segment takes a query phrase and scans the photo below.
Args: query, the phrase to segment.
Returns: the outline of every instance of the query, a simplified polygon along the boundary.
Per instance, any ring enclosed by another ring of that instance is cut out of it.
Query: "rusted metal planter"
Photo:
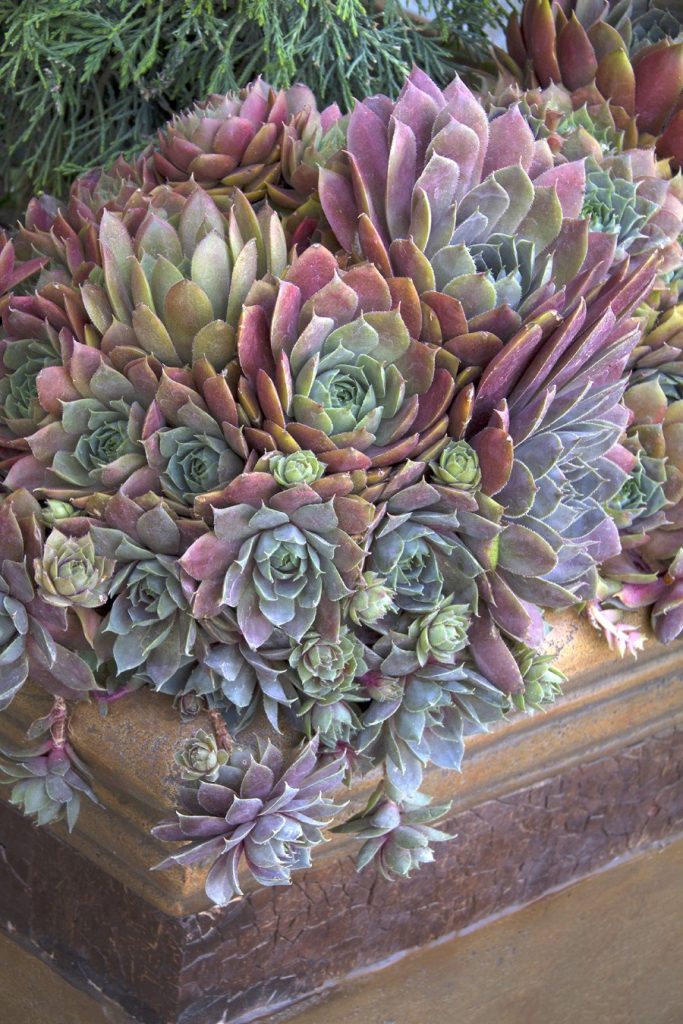
[[[627,853],[669,839],[683,829],[683,643],[665,649],[650,640],[638,661],[618,661],[588,624],[572,616],[557,617],[550,643],[570,679],[563,699],[546,714],[517,718],[469,741],[463,774],[428,771],[425,789],[436,797],[454,800],[448,829],[458,836],[436,850],[436,861],[403,883],[386,884],[372,868],[357,876],[353,866],[353,839],[336,836],[318,852],[312,869],[298,875],[290,888],[253,891],[223,910],[207,907],[201,870],[148,871],[167,853],[149,834],[149,827],[171,812],[176,782],[170,769],[174,747],[202,723],[183,724],[167,699],[144,691],[113,705],[104,719],[93,705],[78,706],[71,721],[72,743],[94,771],[97,792],[107,809],[86,805],[73,836],[60,827],[36,830],[0,801],[0,909],[3,925],[52,957],[55,967],[78,984],[89,980],[145,1024],[215,1024],[264,1017],[355,971],[473,924],[591,873]],[[0,719],[0,741],[18,742],[31,719],[44,712],[45,698],[31,691],[20,696]],[[360,807],[374,783],[372,776],[345,796]]]

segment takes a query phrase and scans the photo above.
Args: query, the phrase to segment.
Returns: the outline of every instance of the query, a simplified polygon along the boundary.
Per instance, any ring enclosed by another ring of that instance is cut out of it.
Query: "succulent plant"
[[[112,603],[95,641],[100,663],[113,659],[119,672],[143,670],[159,688],[185,663],[193,660],[197,646],[201,641],[197,625],[191,614],[192,582],[182,570],[179,557],[203,531],[202,524],[174,518],[158,499],[139,504],[120,495],[106,501],[103,511],[104,524],[90,527],[96,555],[116,562],[116,569],[109,588]]]
[[[214,531],[199,539],[180,560],[183,570],[200,582],[194,602],[194,614],[202,618],[220,614],[221,607],[235,608],[239,628],[250,647],[257,649],[272,637],[276,629],[299,642],[313,627],[323,636],[335,635],[340,619],[341,601],[351,593],[359,573],[362,553],[353,536],[363,536],[369,524],[373,507],[359,498],[336,496],[325,501],[307,484],[281,491],[271,474],[253,472],[233,482],[224,493],[225,508],[214,509]]]
[[[307,736],[318,736],[322,745],[329,748],[347,759],[347,763],[358,759],[355,749],[355,739],[361,727],[355,704],[342,700],[329,703],[319,703],[311,698],[295,705],[298,726],[302,725]]]
[[[372,700],[360,715],[362,729],[355,741],[355,748],[384,763],[388,791],[393,799],[401,800],[417,791],[421,785],[424,766],[430,761],[443,768],[460,770],[464,747],[463,737],[466,729],[473,732],[486,730],[488,724],[501,718],[506,705],[503,693],[467,664],[443,665],[435,663],[420,667],[415,657],[400,650],[387,637],[386,656],[374,670],[361,680]]]
[[[397,610],[394,600],[395,592],[379,574],[368,570],[363,575],[362,580],[358,588],[349,599],[348,608],[348,616],[356,626],[374,626],[392,612]]]
[[[7,477],[8,487],[24,483],[36,488],[42,486],[53,498],[64,500],[96,492],[113,492],[124,484],[135,492],[143,492],[154,485],[155,475],[147,466],[144,447],[142,442],[146,411],[137,399],[136,380],[114,369],[103,354],[62,333],[60,361],[42,368],[36,383],[38,404],[45,415],[37,430],[27,437],[21,447],[30,451],[16,460]]]
[[[678,178],[666,180],[661,176],[652,150],[603,157],[599,162],[591,155],[586,159],[586,195],[582,216],[589,217],[591,230],[614,235],[616,239],[615,263],[628,251],[634,265],[649,252],[656,251],[660,256],[660,277],[665,278],[673,268],[680,266],[681,252],[679,238],[682,208]]]
[[[108,167],[94,168],[74,179],[66,203],[44,192],[30,200],[16,239],[16,246],[25,258],[34,253],[39,253],[47,262],[48,276],[57,282],[80,284],[86,280],[93,267],[101,265],[101,254],[98,243],[99,224],[105,211],[121,215],[131,204],[137,205],[141,197],[151,192],[160,182],[150,167],[149,150],[145,150],[133,163],[119,157]]]
[[[349,117],[346,149],[320,170],[320,203],[341,248],[355,260],[371,260],[389,280],[394,293],[413,309],[415,337],[442,346],[441,360],[445,362],[446,352],[467,367],[479,366],[516,332],[525,317],[540,309],[556,294],[563,300],[562,286],[577,273],[585,257],[587,240],[582,230],[564,224],[580,214],[585,174],[581,160],[556,167],[547,141],[537,138],[516,105],[490,121],[480,103],[458,78],[442,91],[423,73],[414,69],[395,103],[360,102]]]
[[[410,303],[404,306],[375,267],[367,265],[343,272],[330,252],[317,244],[307,249],[288,269],[279,285],[262,291],[263,301],[247,306],[238,331],[238,355],[243,373],[239,385],[239,401],[247,442],[259,452],[310,450],[333,471],[364,470],[371,465],[383,467],[424,451],[446,431],[445,411],[454,391],[454,367],[445,355],[442,362],[434,348],[419,343],[411,334],[406,317],[415,311]]]
[[[553,664],[554,656],[540,653],[521,644],[513,646],[513,652],[518,662],[524,682],[524,690],[511,696],[516,708],[521,711],[532,711],[543,710],[556,702],[558,696],[562,695],[562,687],[566,681],[564,673]]]
[[[213,733],[199,729],[175,754],[184,784],[177,820],[157,827],[161,839],[190,842],[164,863],[211,862],[206,892],[221,905],[240,893],[241,863],[264,885],[287,884],[338,811],[332,791],[354,774],[381,768],[384,779],[367,808],[347,824],[363,841],[361,865],[375,858],[387,878],[408,873],[431,858],[430,842],[448,838],[432,825],[448,808],[430,808],[418,791],[428,764],[459,770],[467,734],[483,730],[513,709],[542,710],[558,696],[564,678],[545,652],[545,609],[580,607],[620,651],[637,649],[643,638],[618,622],[623,608],[649,606],[658,635],[668,640],[683,630],[683,398],[679,330],[683,180],[659,153],[674,153],[680,45],[660,38],[677,14],[647,0],[607,5],[529,0],[515,39],[530,50],[526,92],[507,75],[484,101],[457,79],[442,89],[415,68],[396,97],[362,98],[348,117],[318,109],[304,86],[278,93],[259,80],[240,95],[214,96],[173,120],[138,158],[81,176],[64,205],[44,195],[31,203],[13,255],[0,238],[0,284],[40,270],[36,291],[1,299],[0,386],[0,564],[0,707],[7,705],[29,676],[58,698],[93,695],[101,710],[143,686],[167,694],[185,717],[208,713]],[[50,740],[26,761],[12,761],[19,803],[45,820],[76,811],[66,733],[50,726]],[[247,728],[265,718],[283,749],[252,747]],[[654,96],[652,54],[674,75]],[[309,741],[287,767],[284,748],[294,735]],[[639,84],[632,97],[622,87],[630,73]]]
[[[299,450],[286,455],[280,452],[268,452],[257,464],[255,469],[270,472],[281,487],[294,487],[304,484],[310,485],[316,482],[324,475],[326,467],[311,450]]]
[[[220,371],[235,357],[234,333],[244,301],[253,282],[269,273],[280,275],[286,266],[287,253],[283,229],[277,216],[265,206],[256,214],[242,193],[234,193],[227,220],[207,193],[197,186],[187,196],[161,185],[149,195],[142,220],[130,218],[105,210],[98,230],[103,269],[95,268],[81,290],[88,315],[99,333],[101,349],[119,364],[149,353],[167,367],[182,367],[203,358]]]
[[[219,748],[216,739],[213,734],[201,729],[185,740],[180,750],[176,752],[174,759],[176,764],[180,767],[182,780],[195,782],[201,779],[210,782],[216,782],[221,767],[227,763],[229,755],[227,751]]]
[[[366,671],[362,645],[350,631],[343,629],[336,640],[325,639],[315,632],[307,634],[297,643],[293,643],[288,663],[294,671],[294,684],[304,695],[319,704],[333,703],[342,698],[353,698],[357,678]]]
[[[641,231],[656,208],[655,204],[639,196],[637,184],[627,177],[618,177],[603,166],[599,165],[593,158],[589,158],[586,179],[586,189],[582,215],[590,220],[592,230],[616,235],[617,243],[617,251],[623,254],[643,237]]]
[[[388,882],[399,877],[406,877],[426,863],[433,862],[434,856],[430,843],[451,840],[452,836],[434,827],[434,823],[447,814],[451,804],[430,805],[429,798],[419,793],[399,803],[385,797],[380,786],[372,796],[364,810],[336,828],[337,832],[354,834],[359,839],[364,841],[356,860],[357,871],[361,870],[376,859],[379,871]]]
[[[38,400],[37,379],[41,370],[48,366],[57,366],[60,362],[59,354],[48,339],[33,338],[17,339],[12,345],[5,340],[3,347],[3,367],[4,375],[0,381],[0,407],[3,424],[16,436],[24,436],[34,430],[46,416],[45,410],[41,407]]]
[[[447,664],[452,663],[454,656],[467,645],[467,634],[471,621],[469,605],[455,604],[452,595],[438,602],[431,611],[416,618],[410,624],[408,635],[416,640],[416,655],[421,666],[426,665],[430,660]]]
[[[23,748],[0,748],[0,784],[13,786],[8,801],[28,816],[34,817],[37,825],[45,825],[65,818],[70,832],[74,829],[80,810],[81,796],[86,796],[95,803],[99,803],[90,785],[91,774],[66,738],[66,710],[63,702],[57,703],[49,715],[32,725],[29,738],[35,739],[43,732],[50,733],[46,739]]]
[[[635,384],[654,379],[658,382],[670,403],[683,398],[683,305],[678,304],[664,310],[661,314],[648,317],[647,327],[633,352],[629,361],[631,372],[631,382]]]
[[[344,770],[342,759],[321,763],[318,757],[318,741],[314,739],[306,745],[289,766],[285,767],[283,754],[270,743],[256,755],[245,749],[234,749],[227,764],[219,768],[216,782],[199,781],[196,786],[181,792],[182,806],[175,822],[161,823],[153,833],[163,841],[191,841],[183,848],[158,866],[211,862],[206,882],[206,893],[213,902],[221,906],[242,893],[238,872],[242,863],[260,885],[269,886],[290,884],[292,871],[309,866],[311,848],[323,841],[322,831],[340,808],[330,798],[341,783]]]
[[[464,440],[449,441],[442,451],[437,459],[430,462],[430,466],[434,480],[443,485],[468,492],[475,492],[479,489],[481,482],[481,472],[477,452]]]
[[[525,0],[520,17],[511,14],[507,32],[507,52],[495,51],[503,71],[527,85],[549,86],[552,82],[561,83],[581,96],[597,92],[631,116],[637,116],[642,145],[656,140],[660,155],[675,157],[680,163],[683,122],[679,109],[683,79],[683,41],[681,37],[682,16],[678,6],[651,1],[628,3],[612,0],[604,4],[586,4],[576,0]]]
[[[0,476],[4,476],[13,464],[29,453],[28,436],[49,422],[49,414],[39,401],[38,380],[41,371],[49,367],[59,368],[62,361],[60,338],[87,342],[90,333],[83,323],[83,310],[77,289],[63,285],[46,285],[31,295],[16,295],[11,297],[3,313],[3,331],[0,340]],[[22,481],[16,486],[25,486]]]
[[[67,536],[55,527],[47,536],[40,559],[36,558],[34,565],[34,576],[40,598],[47,603],[59,607],[72,607],[95,608],[105,604],[108,598],[110,580],[115,568],[114,560],[96,555],[92,537],[87,533],[83,536]]]
[[[287,636],[274,634],[273,642],[263,644],[256,650],[251,648],[243,636],[232,608],[223,608],[217,616],[199,618],[202,633],[208,642],[198,654],[199,664],[192,663],[184,667],[159,688],[176,696],[196,690],[204,696],[210,706],[219,708],[227,717],[232,731],[237,734],[249,725],[256,713],[262,710],[275,731],[280,732],[280,712],[295,703],[297,694],[287,672],[290,642]]]
[[[315,187],[315,175],[311,175],[311,187],[305,188],[307,176],[297,172],[309,150],[321,143],[321,134],[330,128],[341,115],[336,107],[329,107],[319,115],[315,98],[310,89],[300,84],[276,92],[269,84],[259,79],[238,93],[211,96],[188,111],[173,118],[159,133],[158,143],[153,146],[152,157],[154,168],[161,178],[170,182],[183,182],[191,178],[208,191],[219,201],[234,187],[240,188],[252,203],[267,194],[276,199],[284,198],[286,206],[294,205],[292,198],[297,187],[303,191],[302,199]]]
[[[72,697],[82,697],[97,687],[93,673],[79,653],[89,645],[98,623],[96,612],[81,605],[77,615],[63,604],[47,601],[34,574],[36,563],[41,569],[45,546],[40,504],[26,491],[19,490],[0,499],[0,710],[7,706],[29,677],[51,693]],[[82,522],[74,525],[81,529]]]

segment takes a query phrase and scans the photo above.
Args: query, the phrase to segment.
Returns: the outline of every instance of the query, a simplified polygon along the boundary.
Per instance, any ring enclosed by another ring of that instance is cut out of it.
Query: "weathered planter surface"
[[[254,891],[223,910],[209,908],[203,893],[203,870],[148,871],[168,851],[149,836],[149,828],[171,811],[176,781],[170,769],[174,747],[204,721],[183,724],[167,699],[144,691],[111,706],[105,719],[93,705],[76,708],[71,725],[72,743],[94,770],[97,791],[107,810],[87,804],[72,837],[61,826],[37,831],[0,801],[0,910],[4,924],[53,956],[56,967],[78,979],[89,979],[147,1024],[217,1024],[269,1013],[353,971],[467,926],[592,872],[625,853],[671,837],[683,829],[683,643],[664,649],[651,640],[638,661],[619,662],[588,624],[571,616],[560,616],[549,642],[570,679],[563,699],[546,714],[517,718],[469,741],[463,774],[428,771],[425,789],[436,797],[454,799],[448,830],[458,837],[437,849],[436,861],[404,883],[386,884],[372,868],[357,876],[353,866],[354,840],[337,836],[318,852],[312,869],[296,876],[291,888]],[[44,713],[46,698],[35,693],[22,694],[0,719],[0,741],[18,743],[30,719]],[[371,776],[344,796],[360,808],[375,782]]]

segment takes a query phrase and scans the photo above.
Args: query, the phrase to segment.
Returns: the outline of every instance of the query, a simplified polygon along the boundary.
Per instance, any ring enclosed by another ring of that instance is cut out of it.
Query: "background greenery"
[[[211,93],[236,88],[260,74],[277,87],[304,80],[325,104],[334,101],[347,108],[356,94],[395,93],[411,63],[416,63],[440,83],[487,58],[490,31],[505,20],[508,0],[413,0],[409,8],[392,0],[376,3],[357,0],[67,0],[0,0],[0,124],[3,220],[13,217],[39,189],[63,194],[74,174],[138,147],[170,114]]]

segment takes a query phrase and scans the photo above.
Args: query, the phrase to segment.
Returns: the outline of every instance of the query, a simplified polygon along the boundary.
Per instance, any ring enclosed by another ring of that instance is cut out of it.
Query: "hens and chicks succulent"
[[[0,706],[6,707],[30,677],[62,704],[118,683],[127,693],[142,685],[172,696],[186,714],[203,707],[222,724],[215,734],[201,729],[175,756],[184,781],[177,821],[158,826],[159,838],[190,843],[168,858],[181,864],[210,861],[207,894],[221,904],[241,892],[240,866],[263,885],[285,884],[342,809],[333,798],[353,774],[382,768],[383,779],[366,808],[342,827],[362,839],[361,866],[375,858],[385,876],[404,875],[432,857],[429,844],[449,837],[432,824],[449,809],[430,807],[419,789],[428,764],[459,769],[465,737],[516,710],[538,710],[553,702],[564,679],[544,653],[545,609],[653,601],[659,635],[674,636],[683,620],[683,569],[675,582],[683,490],[679,281],[683,190],[674,165],[655,154],[675,155],[676,110],[649,111],[649,46],[679,54],[655,5],[638,12],[629,44],[619,12],[581,27],[581,8],[535,0],[511,31],[511,60],[528,92],[501,80],[495,95],[480,99],[458,79],[443,89],[415,68],[397,98],[366,97],[345,117],[334,107],[321,112],[304,86],[277,94],[260,80],[238,96],[214,97],[172,121],[136,160],[79,178],[65,204],[44,196],[32,201],[17,237],[0,252],[3,326],[0,359]],[[90,793],[84,771],[61,733],[31,753],[6,755],[17,801],[45,822],[77,807],[66,789]],[[607,27],[625,40],[597,61],[597,86],[574,76],[568,33],[602,47]],[[598,93],[610,67],[618,73],[633,59],[636,103],[608,106]],[[270,742],[256,749],[246,730],[261,715],[274,739],[299,733],[303,747],[289,756]],[[521,53],[536,23],[545,30]]]

